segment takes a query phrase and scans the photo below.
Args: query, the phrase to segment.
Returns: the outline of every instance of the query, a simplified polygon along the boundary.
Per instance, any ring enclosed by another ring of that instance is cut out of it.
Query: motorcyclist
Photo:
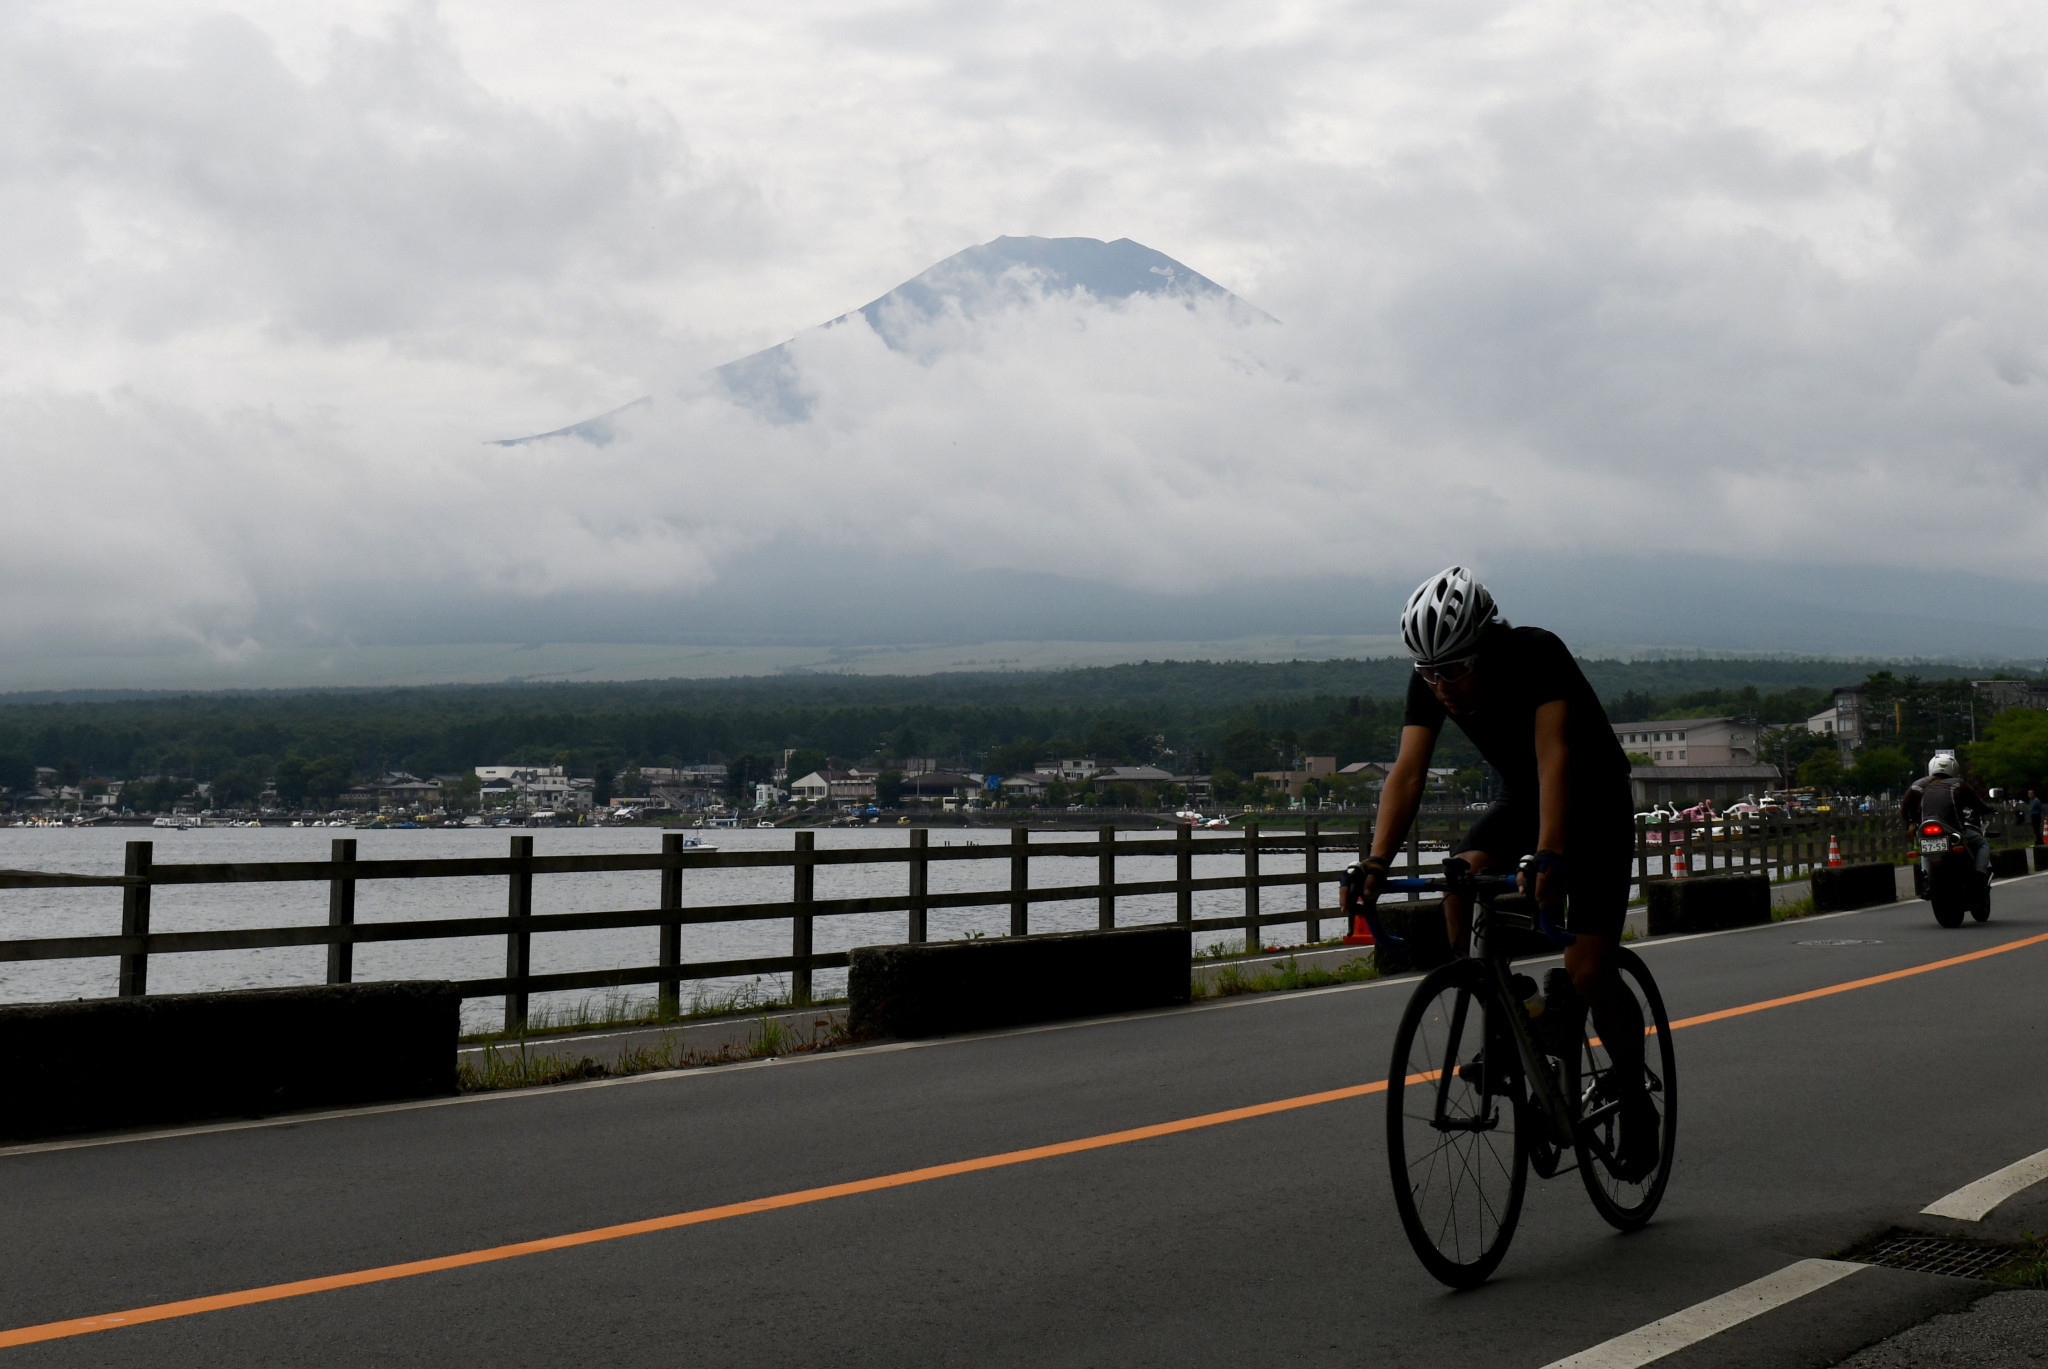
[[[1963,775],[1962,768],[1953,751],[1938,751],[1929,762],[1927,776],[1912,783],[1902,802],[1902,817],[1910,827],[1924,820],[1939,821],[1959,832],[1979,873],[1989,876],[1991,862],[1990,849],[1980,821],[1992,811],[1986,798]]]

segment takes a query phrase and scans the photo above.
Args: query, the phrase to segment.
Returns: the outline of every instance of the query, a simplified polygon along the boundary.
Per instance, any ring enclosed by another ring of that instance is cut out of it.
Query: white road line
[[[2043,1150],[1963,1187],[1921,1210],[1922,1214],[1971,1222],[1979,1222],[2003,1202],[2029,1187],[2048,1179],[2048,1150]]]
[[[1851,1262],[1811,1259],[1795,1263],[1767,1276],[1546,1366],[1545,1369],[1636,1369],[1831,1284],[1866,1266]]]

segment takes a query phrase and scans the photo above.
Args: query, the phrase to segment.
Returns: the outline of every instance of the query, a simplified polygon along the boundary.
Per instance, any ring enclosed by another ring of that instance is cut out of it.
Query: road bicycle
[[[1583,1008],[1543,1014],[1533,980],[1513,972],[1510,957],[1536,933],[1559,950],[1573,939],[1537,910],[1498,906],[1496,901],[1517,891],[1514,878],[1474,876],[1462,861],[1451,859],[1440,877],[1385,879],[1382,890],[1463,894],[1471,911],[1471,954],[1434,969],[1418,983],[1396,1035],[1387,1088],[1387,1144],[1394,1196],[1407,1237],[1429,1273],[1449,1286],[1468,1289],[1486,1280],[1503,1260],[1520,1217],[1529,1167],[1546,1179],[1576,1168],[1596,1211],[1617,1230],[1634,1230],[1649,1222],[1665,1191],[1674,1155],[1677,1103],[1675,1060],[1665,1005],[1647,966],[1627,947],[1616,947],[1616,968],[1644,1011],[1647,1031],[1643,1084],[1660,1121],[1656,1167],[1633,1180],[1621,1177],[1616,1156],[1622,1093],[1612,1062]],[[1381,945],[1400,941],[1382,930],[1370,902],[1356,901]],[[1347,871],[1347,897],[1358,887]]]

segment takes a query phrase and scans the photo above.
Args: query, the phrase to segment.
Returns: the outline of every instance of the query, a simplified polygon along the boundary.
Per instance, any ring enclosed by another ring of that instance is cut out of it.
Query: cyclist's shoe
[[[1635,1182],[1645,1178],[1654,1171],[1661,1158],[1660,1118],[1646,1090],[1635,1090],[1624,1095],[1617,1115],[1616,1144],[1612,1173],[1624,1182]]]

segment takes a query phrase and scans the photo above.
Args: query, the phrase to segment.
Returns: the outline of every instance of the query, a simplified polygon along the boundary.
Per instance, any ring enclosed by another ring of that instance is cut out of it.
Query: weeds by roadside
[[[852,1038],[842,1021],[809,1036],[783,1022],[763,1017],[746,1045],[729,1045],[714,1052],[686,1049],[679,1034],[666,1035],[658,1044],[634,1048],[607,1062],[586,1054],[533,1050],[523,1041],[486,1043],[479,1062],[457,1061],[458,1090],[464,1093],[551,1085],[826,1050],[849,1043]]]
[[[1213,974],[1194,983],[1192,996],[1197,999],[1230,996],[1247,993],[1277,992],[1367,981],[1381,976],[1369,956],[1362,955],[1329,970],[1316,967],[1302,968],[1291,955],[1282,963],[1253,971],[1242,965],[1226,964]]]
[[[488,1032],[467,1034],[461,1038],[464,1044],[495,1044],[596,1029],[667,1025],[702,1018],[787,1010],[794,1006],[785,994],[757,980],[725,989],[693,985],[688,1002],[669,1014],[661,1011],[657,997],[616,989],[569,1004],[536,1004],[523,1032]]]
[[[1777,906],[1772,909],[1772,922],[1778,922],[1812,916],[1816,911],[1813,897],[1809,895],[1803,898]]]
[[[2023,1251],[2015,1260],[1992,1274],[1993,1279],[2017,1288],[2036,1289],[2048,1289],[2048,1237],[2036,1237],[2031,1232],[2022,1231]]]

